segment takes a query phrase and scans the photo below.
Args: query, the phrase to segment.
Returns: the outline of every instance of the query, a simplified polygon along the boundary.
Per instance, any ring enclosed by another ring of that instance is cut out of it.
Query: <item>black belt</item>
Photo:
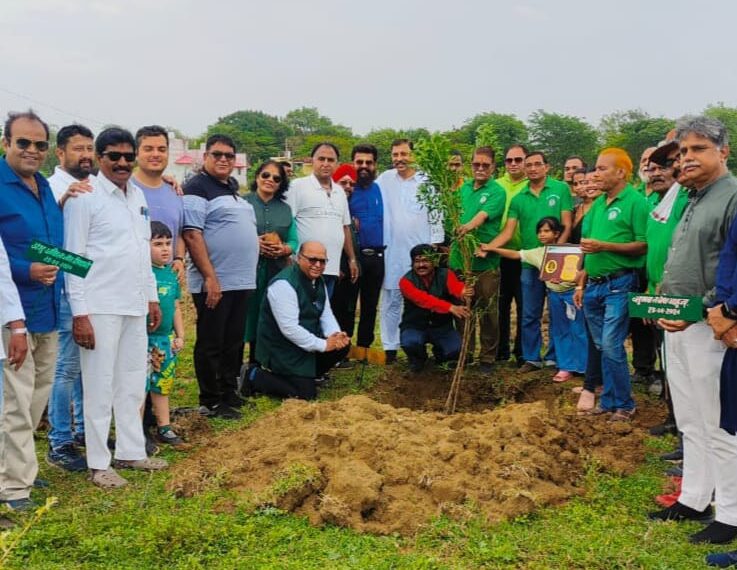
[[[628,268],[626,269],[621,269],[603,276],[593,277],[588,277],[588,281],[593,283],[598,284],[610,281],[619,277],[630,274],[635,273],[635,269]]]
[[[362,248],[360,251],[361,254],[367,256],[383,256],[383,250],[386,248],[383,247],[379,248]]]

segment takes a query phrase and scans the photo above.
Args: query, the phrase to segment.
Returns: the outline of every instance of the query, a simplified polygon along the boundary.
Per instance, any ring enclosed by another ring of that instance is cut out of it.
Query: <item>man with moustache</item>
[[[650,157],[657,147],[647,147],[642,153],[640,159],[638,171],[638,176],[641,182],[635,189],[647,198],[649,202],[653,192],[649,178],[649,167]],[[653,198],[653,200],[657,199],[657,196]]]
[[[87,469],[86,459],[80,454],[77,445],[84,445],[84,422],[80,357],[78,345],[74,341],[72,330],[72,314],[66,293],[63,289],[60,301],[59,344],[55,375],[48,406],[48,416],[50,427],[48,434],[49,449],[46,459],[49,464],[69,471],[83,471]],[[91,191],[93,180],[94,138],[92,132],[83,125],[73,124],[61,128],[57,134],[56,155],[60,163],[48,181],[56,199],[63,208],[68,199],[74,199],[78,194]]]
[[[290,206],[297,225],[298,237],[301,244],[307,241],[318,241],[326,247],[328,259],[323,277],[328,289],[328,294],[331,298],[340,270],[341,251],[345,251],[348,258],[351,281],[355,283],[358,277],[358,261],[354,252],[350,227],[351,221],[347,198],[341,186],[332,180],[332,176],[338,165],[339,151],[335,145],[329,142],[319,142],[313,148],[311,154],[313,162],[313,174],[293,180],[286,195],[286,202]]]
[[[13,510],[29,510],[35,507],[29,496],[38,470],[33,433],[39,422],[47,402],[53,379],[57,347],[58,314],[61,285],[57,267],[28,260],[27,252],[34,239],[61,248],[63,240],[63,223],[61,211],[46,180],[39,172],[48,151],[49,127],[31,110],[23,113],[10,113],[4,125],[2,143],[5,157],[0,160],[0,239],[6,248],[12,277],[17,287],[26,321],[25,326],[2,330],[2,343],[7,346],[15,335],[27,335],[27,356],[20,367],[4,362],[4,402],[0,420],[0,501]]]
[[[507,361],[513,353],[518,365],[523,364],[522,355],[521,326],[522,320],[521,265],[520,260],[500,258],[499,323],[499,347],[497,353],[497,361]],[[505,170],[503,175],[495,180],[505,190],[506,198],[504,214],[502,218],[501,227],[505,227],[512,199],[527,185],[527,179],[524,168],[524,159],[528,151],[523,145],[515,144],[506,149],[504,162]],[[511,308],[513,300],[516,307],[516,329],[513,352],[510,351],[511,316]],[[505,247],[509,249],[519,250],[522,245],[518,227],[512,237],[507,243]]]
[[[197,331],[193,357],[199,388],[200,411],[203,415],[220,417],[226,419],[239,419],[242,415],[239,409],[244,402],[236,392],[242,361],[249,299],[255,289],[259,249],[256,215],[250,203],[239,196],[238,181],[231,176],[236,158],[235,142],[228,135],[214,134],[206,140],[204,164],[201,172],[187,181],[184,187],[184,219],[183,236],[192,260],[188,275],[188,285],[197,313]]]
[[[400,343],[400,324],[403,298],[399,286],[400,279],[411,269],[410,249],[421,243],[439,244],[443,243],[444,233],[441,218],[430,213],[417,196],[419,186],[426,178],[413,167],[412,142],[407,139],[397,139],[392,143],[391,152],[393,168],[382,173],[376,181],[381,190],[384,209],[385,274],[381,292],[381,307],[382,317],[380,321],[381,336],[387,364],[395,362]]]
[[[712,523],[690,537],[691,542],[726,543],[737,537],[737,437],[720,427],[720,371],[726,347],[721,340],[736,346],[733,326],[737,320],[733,307],[716,303],[716,274],[719,256],[737,212],[737,182],[727,169],[729,150],[727,130],[720,121],[707,117],[682,117],[676,124],[676,139],[679,145],[681,182],[689,188],[689,200],[682,218],[675,229],[661,284],[661,292],[668,295],[701,297],[708,310],[709,322],[688,323],[680,320],[658,319],[658,325],[665,330],[666,365],[677,425],[683,435],[684,457],[681,493],[677,502],[667,509],[649,514],[652,520],[710,520],[713,513],[711,502],[715,495],[716,514]]]
[[[574,207],[578,205],[583,200],[578,195],[574,189],[573,182],[573,175],[579,170],[586,169],[586,164],[583,159],[583,158],[577,155],[572,155],[565,160],[563,170],[563,181],[568,185],[573,203]]]
[[[353,147],[351,155],[357,174],[357,181],[349,201],[350,212],[358,233],[359,249],[358,254],[361,273],[358,281],[360,300],[360,314],[356,343],[358,347],[370,347],[373,342],[378,302],[385,271],[384,262],[385,243],[383,230],[384,212],[381,190],[375,181],[378,152],[373,144],[359,144]]]
[[[73,336],[80,348],[84,402],[86,450],[91,482],[103,488],[115,488],[125,486],[128,482],[115,471],[114,467],[143,470],[159,470],[168,466],[164,460],[146,457],[145,442],[139,414],[145,396],[147,367],[147,313],[149,329],[157,328],[161,318],[156,285],[150,261],[150,221],[144,195],[130,181],[135,155],[135,140],[130,132],[113,126],[100,132],[94,144],[100,170],[93,184],[93,190],[67,202],[64,209],[66,249],[92,260],[90,271],[85,279],[66,273],[66,285],[73,316]],[[112,411],[115,416],[115,458],[111,466],[111,455],[107,445]]]

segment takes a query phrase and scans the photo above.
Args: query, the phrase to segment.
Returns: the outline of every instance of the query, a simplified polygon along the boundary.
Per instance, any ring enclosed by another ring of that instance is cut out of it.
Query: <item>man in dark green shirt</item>
[[[499,234],[502,217],[504,213],[506,196],[504,189],[492,179],[495,163],[495,155],[492,147],[478,147],[474,152],[471,163],[473,178],[464,182],[460,189],[461,211],[461,225],[458,229],[459,239],[471,232],[480,243],[487,243],[492,240]],[[499,290],[499,255],[490,254],[485,257],[472,257],[470,269],[475,277],[473,305],[479,321],[480,337],[479,363],[482,372],[490,372],[495,361],[499,342],[498,304]],[[462,245],[457,238],[451,247],[450,267],[458,272],[465,272],[461,250]],[[473,356],[475,348],[475,322],[473,322],[469,353]]]

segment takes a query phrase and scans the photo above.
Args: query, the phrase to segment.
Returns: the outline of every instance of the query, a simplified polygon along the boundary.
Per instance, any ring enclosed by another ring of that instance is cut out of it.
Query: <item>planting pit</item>
[[[313,403],[291,400],[245,429],[219,435],[173,467],[169,489],[184,497],[219,488],[225,491],[223,503],[253,507],[272,506],[306,516],[316,525],[330,523],[368,533],[410,535],[441,513],[460,519],[480,513],[492,522],[531,512],[543,506],[558,504],[582,492],[582,475],[592,460],[608,471],[630,473],[644,458],[644,429],[662,420],[660,407],[641,397],[639,413],[634,423],[608,423],[602,418],[576,416],[571,384],[553,385],[547,371],[522,377],[510,368],[500,368],[492,380],[471,370],[464,379],[457,413],[448,417],[441,413],[450,382],[450,372],[438,371],[415,376],[391,368],[367,396],[348,396],[336,401]]]

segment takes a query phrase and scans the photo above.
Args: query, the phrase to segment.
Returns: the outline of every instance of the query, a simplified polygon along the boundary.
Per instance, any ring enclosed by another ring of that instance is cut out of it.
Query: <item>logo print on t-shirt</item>
[[[608,220],[612,221],[616,219],[621,212],[622,211],[618,208],[614,208],[609,211],[608,216]]]
[[[548,205],[549,207],[553,207],[556,205],[558,198],[557,196],[551,196],[548,200]]]
[[[487,200],[487,195],[482,195],[479,201],[480,204],[485,204]]]

